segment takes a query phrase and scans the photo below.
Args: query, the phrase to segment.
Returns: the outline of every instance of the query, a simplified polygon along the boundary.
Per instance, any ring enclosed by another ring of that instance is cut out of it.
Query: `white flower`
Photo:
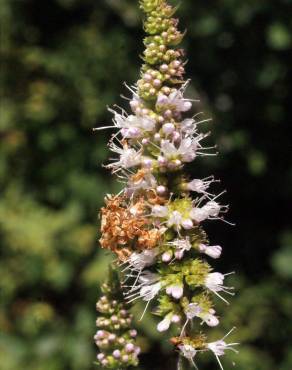
[[[175,254],[175,258],[178,259],[182,259],[184,255],[185,252],[190,250],[192,247],[189,237],[184,238],[186,239],[176,239],[171,242],[167,243],[170,245],[175,247],[176,249]],[[193,224],[192,225],[193,227]]]
[[[190,215],[192,219],[199,223],[209,218],[211,219],[218,218],[219,212],[220,214],[221,207],[217,202],[213,201],[208,201],[205,205],[200,208],[199,207],[191,209]]]
[[[107,166],[110,168],[118,169],[120,167],[125,169],[140,165],[141,159],[141,152],[136,151],[135,149],[126,147],[126,146],[122,148],[119,147],[113,143],[112,143],[110,147],[112,151],[118,153],[120,156],[119,160]]]
[[[208,201],[204,206],[204,208],[208,210],[209,216],[210,217],[218,217],[219,213],[220,213],[221,207],[216,201]]]
[[[157,328],[158,331],[161,332],[168,330],[172,321],[172,313],[168,313],[170,314],[166,315],[164,319],[158,323]]]
[[[229,291],[233,289],[232,287],[226,287],[223,285],[224,281],[224,279],[227,274],[223,274],[218,272],[215,272],[207,274],[205,281],[205,286],[214,293],[225,302],[228,304],[228,301],[219,294],[220,291],[224,292],[228,294],[233,295],[233,293]]]
[[[174,226],[178,229],[180,228],[182,221],[182,216],[180,212],[175,210],[169,214],[169,216],[167,224],[168,227]]]
[[[175,210],[170,212],[167,206],[156,205],[152,207],[152,211],[151,214],[155,217],[162,218],[166,218],[167,220],[167,226],[170,227],[174,226],[176,230],[180,230],[181,226],[182,227],[187,230],[191,229],[193,226],[193,221],[189,218],[183,217],[183,216],[180,211]]]
[[[131,255],[128,262],[131,267],[135,270],[139,271],[144,269],[145,267],[150,266],[155,262],[156,257],[159,253],[158,248],[156,248],[149,250],[145,250],[140,253],[135,252],[131,254]]]
[[[129,303],[134,301],[139,298],[143,299],[145,301],[150,302],[158,293],[162,286],[161,282],[159,280],[159,275],[155,273],[148,271],[144,271],[143,274],[139,273],[134,284],[131,288],[126,294],[126,298]],[[139,284],[136,282],[139,281]],[[129,275],[132,276],[134,275]]]
[[[192,105],[192,103],[188,100],[183,98],[182,92],[180,90],[176,90],[167,96],[159,93],[156,104],[158,107],[162,107],[165,109],[169,109],[174,110],[180,112],[185,112],[191,109]]]
[[[220,323],[219,322],[218,318],[213,314],[216,312],[212,309],[209,310],[209,312],[204,312],[200,306],[196,303],[190,303],[184,310],[187,320],[183,327],[182,332],[182,334],[188,322],[194,318],[195,317],[201,318],[203,323],[204,321],[208,326],[212,327],[216,326]]]
[[[149,301],[151,300],[157,295],[161,288],[161,283],[159,282],[149,285],[143,286],[140,291],[140,297],[145,301]]]
[[[155,121],[149,117],[142,117],[140,116],[130,115],[126,117],[116,112],[114,112],[115,116],[114,120],[115,126],[121,129],[121,133],[124,138],[136,138],[140,137],[143,133],[144,132],[150,132],[154,130],[155,126]]]
[[[206,182],[200,179],[193,179],[192,181],[186,184],[187,191],[188,190],[194,191],[198,193],[202,193],[204,194],[209,186],[209,182]]]
[[[190,345],[186,344],[184,345],[180,345],[179,348],[181,351],[184,357],[186,357],[188,359],[193,359],[195,356],[197,352],[195,348]]]
[[[209,218],[209,213],[208,209],[204,208],[204,206],[200,208],[199,207],[195,208],[192,209],[190,213],[191,218],[195,221],[199,223]]]
[[[225,276],[224,275],[224,274],[217,272],[212,272],[214,273],[209,273],[206,278],[205,283],[206,287],[212,291],[221,291],[223,286]]]
[[[189,136],[193,135],[197,130],[197,125],[194,119],[186,118],[188,119],[183,120],[180,124],[180,126],[181,132]]]
[[[179,284],[175,284],[168,286],[166,289],[166,293],[176,299],[180,299],[183,295],[183,285]]]
[[[157,186],[157,182],[155,176],[150,172],[152,171],[148,170],[146,172],[145,170],[143,176],[139,177],[140,178],[134,181],[131,177],[128,183],[128,188],[131,192],[132,191],[143,189],[147,190],[148,189],[152,189],[156,187]]]
[[[202,311],[201,307],[196,303],[190,303],[184,310],[185,314],[187,318],[187,319],[184,324],[181,331],[181,336],[182,336],[184,332],[186,327],[190,320],[191,320],[195,317],[199,315]]]
[[[209,246],[204,244],[200,244],[199,247],[199,251],[215,259],[219,258],[221,255],[222,251],[222,247],[218,245]]]
[[[166,206],[156,205],[152,207],[152,214],[155,218],[156,217],[162,218],[167,217],[168,213],[168,208]]]
[[[213,327],[217,326],[219,323],[219,319],[214,314],[210,312],[204,313],[203,312],[197,315],[197,316],[203,320],[208,326]]]
[[[179,159],[183,161],[184,162],[191,162],[196,156],[197,147],[198,147],[197,141],[193,138],[188,137],[181,140],[179,145],[178,148],[173,143],[168,140],[162,140],[161,145],[161,150],[163,154],[168,160]]]
[[[225,341],[225,338],[235,329],[233,328],[221,339],[207,344],[207,348],[213,352],[216,358],[221,369],[222,370],[224,370],[221,362],[219,358],[219,357],[224,355],[226,350],[230,350],[236,353],[238,353],[238,351],[233,348],[232,347],[239,344],[240,343],[231,343],[227,344]]]
[[[131,148],[126,148],[128,149],[123,149],[122,153],[121,151],[120,159],[119,163],[121,167],[126,168],[128,168],[136,166],[140,164],[141,157],[141,153],[138,152],[137,153],[135,149]]]
[[[183,218],[182,214],[178,211],[175,210],[169,214],[167,224],[168,227],[175,226],[176,229],[178,230],[182,227],[187,230],[192,228],[193,227],[193,223],[191,219],[189,218]]]
[[[171,245],[175,246],[177,249],[181,250],[188,251],[192,248],[192,244],[191,244],[189,236],[184,239],[176,239],[171,242],[167,243],[170,245]]]
[[[190,162],[194,160],[196,156],[197,147],[198,147],[196,140],[193,138],[187,137],[189,138],[182,139],[180,143],[180,145],[178,149],[178,152],[181,157],[182,161],[186,162]]]
[[[144,273],[140,275],[139,280],[142,283],[140,284],[145,284],[147,285],[155,282],[159,280],[159,275],[151,272],[147,270],[143,272]]]
[[[178,347],[184,357],[186,358],[192,363],[195,368],[195,369],[199,370],[198,369],[194,361],[194,358],[197,352],[197,351],[192,345],[188,344],[182,344],[178,346]]]
[[[207,345],[208,347],[215,355],[220,356],[224,355],[225,354],[225,350],[229,347],[228,346],[225,341],[221,340],[217,340],[219,341],[212,342]]]
[[[178,150],[173,143],[172,143],[168,140],[162,140],[161,143],[161,150],[163,154],[164,154],[166,158],[170,158],[175,157],[178,155]]]
[[[158,294],[162,287],[162,283],[159,280],[159,275],[148,271],[145,271],[139,278],[140,285],[136,287],[134,287],[135,293],[128,295],[129,300],[128,301],[129,303],[139,298],[147,302],[147,303],[140,319],[141,321],[146,312],[151,300]]]

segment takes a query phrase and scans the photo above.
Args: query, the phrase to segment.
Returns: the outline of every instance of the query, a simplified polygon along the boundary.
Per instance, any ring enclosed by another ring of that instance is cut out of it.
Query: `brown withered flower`
[[[158,229],[154,228],[149,220],[145,215],[147,211],[147,205],[143,197],[138,198],[133,204],[128,205],[124,196],[109,196],[105,199],[106,207],[101,208],[101,229],[102,235],[100,239],[101,248],[110,249],[118,256],[118,259],[124,261],[135,251],[141,251],[147,249],[151,249],[158,245],[162,233]]]

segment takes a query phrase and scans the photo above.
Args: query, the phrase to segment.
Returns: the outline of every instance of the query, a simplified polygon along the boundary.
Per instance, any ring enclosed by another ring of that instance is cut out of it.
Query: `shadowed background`
[[[91,128],[111,123],[111,116],[105,107],[116,104],[126,107],[127,103],[119,94],[130,95],[123,83],[133,84],[138,77],[143,34],[137,1],[115,0],[2,0],[0,9],[1,23],[1,90],[0,227],[1,249],[0,272],[0,367],[4,370],[87,370],[97,368],[94,364],[96,350],[92,340],[95,330],[95,303],[110,257],[98,248],[98,212],[106,193],[119,191],[121,185],[102,166],[110,155],[106,145],[111,131],[93,133]],[[187,51],[187,74],[193,81],[186,95],[202,100],[195,107],[195,111],[204,109],[207,117],[214,117],[213,123],[201,129],[214,132],[209,142],[218,144],[220,156],[196,160],[189,169],[193,176],[205,177],[213,174],[222,180],[219,188],[228,190],[221,200],[231,205],[228,220],[236,223],[236,228],[220,222],[205,225],[212,243],[223,245],[224,256],[214,265],[222,272],[237,271],[229,280],[238,290],[229,307],[218,302],[222,325],[211,331],[217,340],[232,327],[237,325],[237,330],[230,339],[242,342],[239,355],[227,355],[223,360],[226,370],[231,369],[234,360],[237,370],[292,370],[292,298],[291,291],[292,269],[291,193],[292,185],[291,129],[292,71],[292,4],[290,0],[222,0],[218,1],[182,0],[178,12],[181,28],[187,28],[184,46]],[[165,336],[156,333],[156,319],[149,315],[138,324],[143,352],[141,370],[175,370],[175,360]],[[202,370],[216,369],[215,359],[208,355],[198,359]]]

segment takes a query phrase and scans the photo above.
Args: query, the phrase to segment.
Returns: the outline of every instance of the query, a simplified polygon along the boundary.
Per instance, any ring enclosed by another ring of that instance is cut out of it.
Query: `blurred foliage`
[[[106,193],[116,191],[121,187],[101,166],[109,155],[106,145],[110,132],[93,134],[91,128],[110,122],[111,117],[105,106],[127,104],[118,94],[128,94],[122,82],[134,83],[138,76],[143,34],[136,0],[115,0],[1,0],[1,91],[0,226],[1,248],[0,275],[1,302],[0,313],[0,346],[1,370],[43,370],[94,369],[95,350],[92,339],[95,329],[95,301],[110,258],[98,249],[97,214]],[[191,172],[205,176],[214,173],[229,190],[224,200],[232,205],[229,218],[238,225],[233,228],[221,223],[207,226],[213,241],[224,246],[224,258],[217,263],[220,271],[237,270],[237,275],[232,278],[238,292],[230,307],[221,306],[223,326],[226,330],[235,325],[239,328],[233,336],[242,343],[240,354],[223,360],[227,370],[235,360],[238,370],[292,370],[292,300],[291,291],[292,269],[291,192],[292,186],[291,130],[288,123],[291,116],[292,82],[292,4],[290,0],[236,0],[204,1],[182,0],[179,9],[181,27],[189,29],[184,42],[189,60],[186,70],[193,81],[189,91],[190,97],[202,98],[198,108],[213,116],[216,123],[209,126],[221,152],[221,157],[199,160]],[[148,315],[139,325],[141,333],[141,345],[148,354],[143,355],[144,369],[175,369],[175,356],[169,354],[170,348],[164,337],[156,332],[153,317]],[[215,369],[214,358],[202,358],[202,369]],[[224,333],[223,329],[218,330],[217,337]]]

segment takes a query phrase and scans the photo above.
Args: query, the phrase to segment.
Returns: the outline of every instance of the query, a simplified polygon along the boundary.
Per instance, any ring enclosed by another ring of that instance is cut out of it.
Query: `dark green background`
[[[119,94],[129,94],[122,82],[133,84],[138,77],[143,34],[137,1],[131,0],[2,0],[0,9],[1,19],[1,93],[0,226],[1,248],[0,275],[1,300],[0,319],[0,368],[4,370],[88,370],[94,368],[95,350],[92,339],[95,329],[95,301],[99,293],[99,283],[104,277],[109,257],[98,248],[98,211],[107,192],[117,192],[121,185],[101,167],[109,155],[106,144],[111,132],[92,133],[92,127],[111,123],[111,116],[105,107],[116,104],[126,106]],[[223,181],[219,188],[229,190],[222,200],[231,205],[228,219],[237,223],[235,228],[220,222],[208,224],[206,228],[213,244],[221,244],[225,250],[222,259],[214,264],[219,271],[226,272],[236,270],[237,274],[228,281],[236,287],[237,293],[229,307],[218,302],[222,325],[211,333],[216,340],[235,324],[237,330],[230,339],[242,342],[239,356],[231,354],[224,360],[225,370],[233,368],[232,361],[236,361],[238,370],[292,370],[292,297],[291,293],[292,265],[291,197],[292,181],[291,150],[292,56],[292,2],[288,0],[181,0],[178,12],[182,29],[188,28],[184,43],[188,57],[187,74],[193,80],[187,96],[202,99],[195,109],[204,111],[214,118],[214,123],[201,129],[214,131],[210,143],[217,142],[221,155],[214,158],[196,160],[190,169],[194,176],[214,175]],[[170,354],[166,338],[156,332],[154,318],[149,315],[139,325],[143,350],[149,353],[142,356],[144,370],[175,370],[175,357]],[[217,369],[213,356],[202,356],[198,361],[202,370]]]

